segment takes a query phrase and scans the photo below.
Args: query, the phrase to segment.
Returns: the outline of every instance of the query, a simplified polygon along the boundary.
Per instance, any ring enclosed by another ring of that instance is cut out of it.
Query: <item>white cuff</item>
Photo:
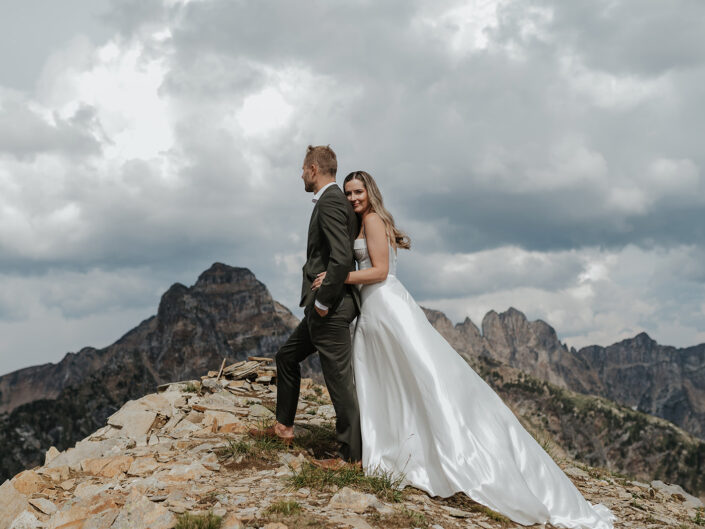
[[[326,311],[330,308],[322,304],[316,299],[315,302],[315,306],[319,309],[323,311]]]

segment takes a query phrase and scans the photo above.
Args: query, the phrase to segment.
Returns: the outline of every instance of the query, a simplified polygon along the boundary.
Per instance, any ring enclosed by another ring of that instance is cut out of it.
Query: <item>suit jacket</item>
[[[359,232],[359,220],[342,191],[336,184],[325,190],[313,209],[308,229],[307,260],[303,268],[303,280],[300,307],[308,307],[316,299],[333,313],[346,293],[352,295],[358,311],[360,306],[359,291],[352,285],[344,284],[347,274],[356,269],[353,251],[353,242]],[[312,291],[311,286],[317,275],[325,270],[326,276],[318,291]]]

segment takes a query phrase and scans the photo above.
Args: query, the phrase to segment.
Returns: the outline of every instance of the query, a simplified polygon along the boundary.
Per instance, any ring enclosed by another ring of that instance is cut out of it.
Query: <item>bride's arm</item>
[[[348,284],[371,284],[383,281],[387,278],[389,267],[389,249],[386,231],[384,223],[377,213],[370,213],[363,219],[367,246],[372,266],[366,269],[353,271],[349,273],[345,281]]]
[[[389,255],[387,235],[384,223],[380,217],[375,213],[369,213],[364,220],[364,229],[366,237],[367,248],[369,253],[372,266],[366,269],[353,271],[349,272],[345,282],[347,284],[371,284],[380,282],[385,280],[388,274],[389,266]],[[325,276],[325,272],[321,272],[312,285],[312,290],[316,290],[320,285]]]

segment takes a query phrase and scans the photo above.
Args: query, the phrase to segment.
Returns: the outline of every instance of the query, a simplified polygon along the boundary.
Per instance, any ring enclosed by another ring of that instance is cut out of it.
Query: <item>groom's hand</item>
[[[326,309],[327,310],[323,310],[316,306],[314,306],[315,309],[319,316],[324,317],[328,314],[329,311]]]

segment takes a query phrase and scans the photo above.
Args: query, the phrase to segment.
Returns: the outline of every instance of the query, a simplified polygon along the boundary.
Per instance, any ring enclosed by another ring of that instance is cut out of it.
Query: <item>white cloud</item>
[[[543,319],[555,328],[562,340],[575,347],[595,344],[606,345],[646,330],[658,342],[679,346],[686,346],[701,342],[705,332],[705,285],[699,272],[705,254],[700,247],[681,246],[670,249],[644,249],[628,246],[620,250],[585,248],[577,251],[536,253],[510,247],[464,256],[433,256],[440,265],[424,286],[421,304],[444,312],[456,322],[469,316],[478,326],[488,310],[500,311],[512,306],[524,312],[531,319]],[[452,267],[442,263],[456,263]],[[555,281],[546,280],[553,276]]]
[[[246,135],[259,135],[266,134],[279,127],[286,124],[293,112],[293,108],[284,98],[281,93],[272,87],[267,87],[259,93],[248,96],[244,101],[242,108],[237,116],[237,120]]]
[[[503,3],[497,0],[471,0],[466,2],[454,3],[434,3],[431,8],[419,14],[412,23],[422,35],[430,33],[442,40],[452,53],[460,55],[469,52],[486,49],[489,44],[488,31],[497,27],[497,14],[498,4]]]
[[[165,57],[146,53],[148,47],[162,42],[164,36],[156,31],[147,42],[136,40],[125,42],[117,38],[95,49],[87,42],[79,38],[64,50],[57,52],[49,57],[40,81],[39,102],[46,108],[46,112],[67,120],[85,107],[95,109],[95,119],[99,122],[103,138],[103,155],[110,159],[148,159],[159,155],[170,148],[173,143],[172,125],[169,121],[169,99],[159,92],[166,70]]]
[[[562,75],[578,94],[583,95],[589,102],[598,107],[620,110],[628,110],[652,101],[657,100],[662,104],[673,97],[669,78],[665,76],[654,77],[641,77],[631,74],[618,74],[589,68],[576,56],[567,54],[562,57],[561,62]]]
[[[692,160],[687,158],[683,159],[657,158],[650,162],[646,174],[645,182],[650,190],[656,197],[674,195],[681,199],[686,200],[693,198],[700,201],[705,200],[703,196],[698,194],[700,183],[700,170]]]

